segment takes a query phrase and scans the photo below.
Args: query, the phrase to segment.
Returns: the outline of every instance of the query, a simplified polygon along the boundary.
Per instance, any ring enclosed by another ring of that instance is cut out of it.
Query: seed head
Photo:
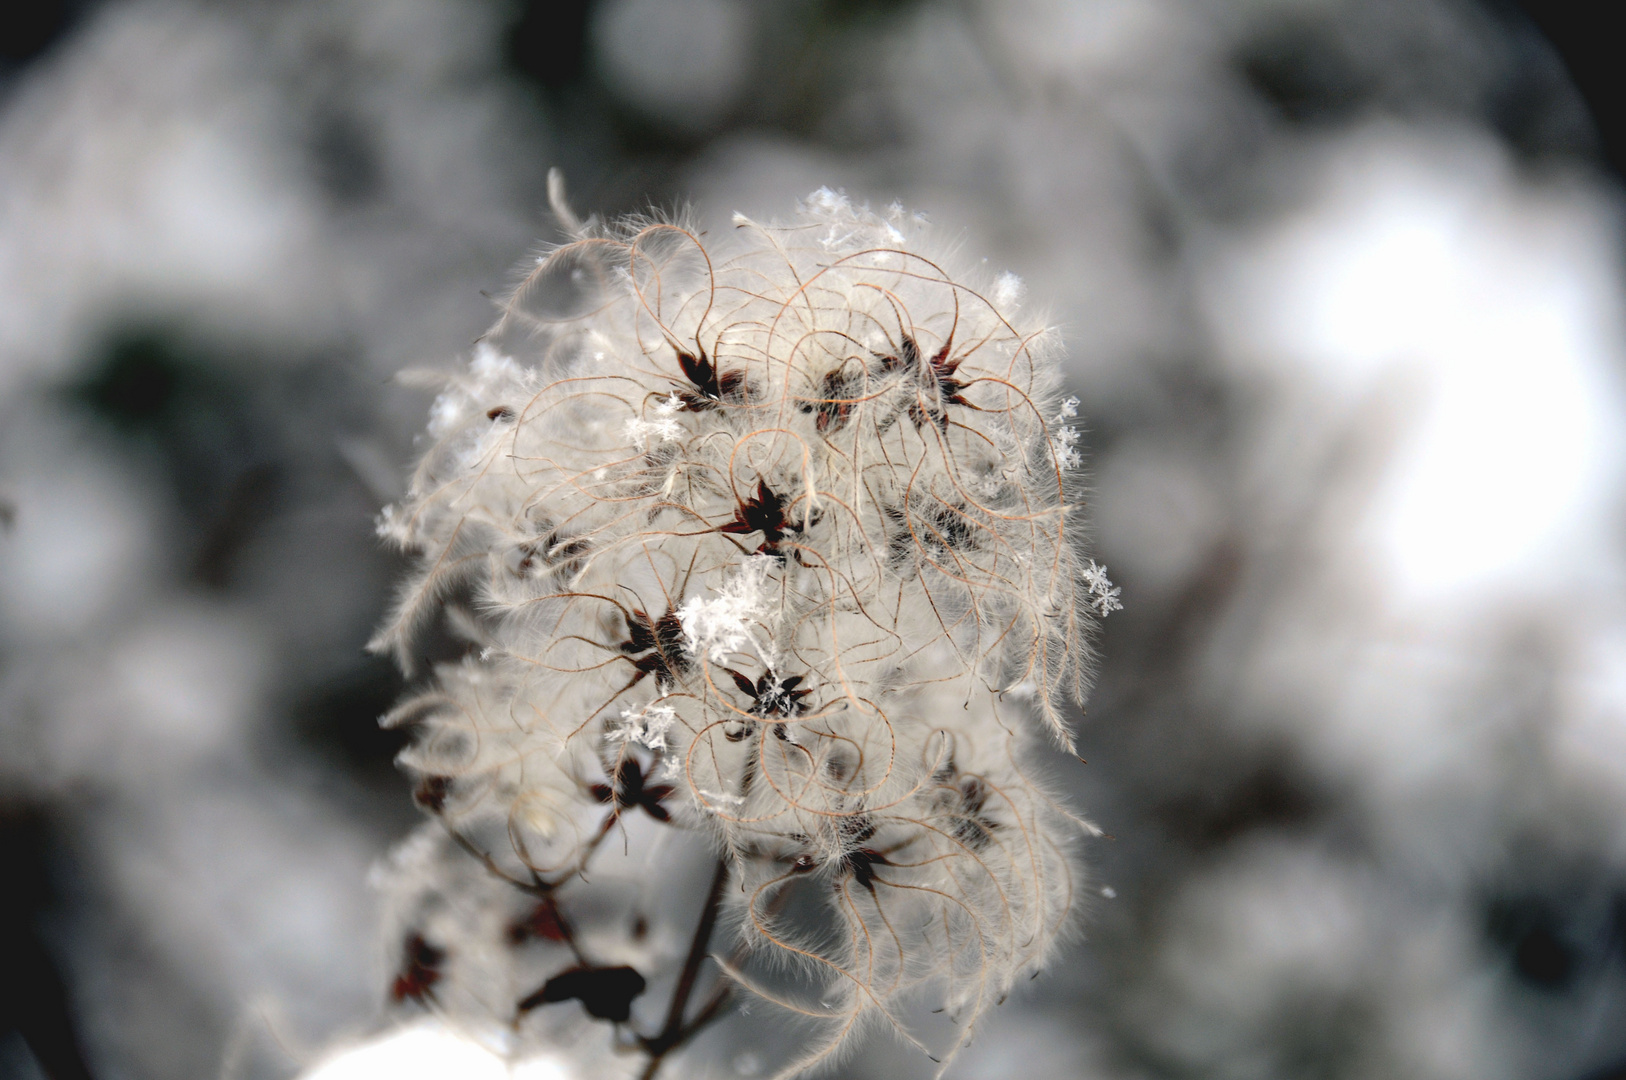
[[[376,645],[410,665],[418,635],[450,596],[465,597],[487,648],[437,670],[434,689],[393,714],[420,731],[403,761],[422,778],[423,805],[495,875],[548,897],[550,919],[569,911],[605,831],[636,817],[697,831],[730,863],[734,952],[714,947],[735,982],[817,1023],[820,1033],[782,1075],[829,1061],[875,1020],[922,1046],[902,1021],[902,996],[931,987],[961,1026],[943,1059],[967,1039],[982,1012],[1046,959],[1067,921],[1080,823],[1051,797],[1026,765],[1037,735],[1071,749],[1062,706],[1086,687],[1089,616],[1121,606],[1103,568],[1078,557],[1072,475],[1079,463],[1076,397],[1060,400],[1056,335],[1019,313],[1022,284],[1009,273],[979,283],[932,256],[929,230],[900,211],[877,215],[826,189],[813,194],[789,225],[736,218],[734,234],[711,242],[679,223],[648,220],[592,229],[543,257],[510,298],[466,370],[446,379],[431,414],[431,446],[403,503],[386,513],[381,529],[419,561]],[[621,966],[579,955],[510,1015],[536,1014]],[[836,922],[836,934],[798,925],[785,914],[790,890],[808,891]],[[798,967],[809,985],[799,997],[760,977],[775,960]],[[626,1002],[595,1014],[627,1023]]]

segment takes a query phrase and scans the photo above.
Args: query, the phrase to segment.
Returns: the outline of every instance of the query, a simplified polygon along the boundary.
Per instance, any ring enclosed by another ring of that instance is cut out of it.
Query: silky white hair
[[[419,636],[445,612],[472,647],[387,719],[417,726],[403,763],[419,777],[419,801],[498,878],[569,900],[606,832],[607,804],[629,761],[659,789],[670,824],[699,834],[731,866],[728,908],[739,947],[720,961],[733,981],[811,1021],[815,1034],[779,1075],[833,1061],[861,1029],[879,1021],[946,1062],[1018,977],[1039,968],[1065,930],[1078,876],[1072,850],[1087,825],[1063,807],[1034,773],[1032,747],[1043,738],[1071,750],[1063,702],[1081,699],[1088,680],[1090,611],[1118,606],[1104,570],[1078,556],[1075,399],[1059,400],[1057,335],[1020,312],[1021,283],[1010,274],[960,273],[933,251],[929,226],[897,208],[880,215],[821,188],[787,225],[736,218],[733,234],[713,241],[678,222],[642,219],[607,227],[560,214],[577,239],[538,258],[463,371],[444,378],[409,495],[382,518],[380,532],[418,560],[375,644],[412,669]],[[905,996],[934,995],[960,1025],[952,1046],[931,1048],[905,1022]],[[803,926],[784,899],[795,889],[813,896],[825,922]]]

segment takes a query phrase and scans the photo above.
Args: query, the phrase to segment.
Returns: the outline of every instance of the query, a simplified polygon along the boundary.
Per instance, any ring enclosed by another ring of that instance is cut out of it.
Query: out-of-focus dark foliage
[[[1515,38],[1520,48],[1538,51],[1542,46],[1535,41],[1537,32],[1559,55],[1569,78],[1580,92],[1606,161],[1617,175],[1626,175],[1626,76],[1619,62],[1614,13],[1609,7],[1580,0],[1486,0],[1490,10],[1508,16],[1515,10],[1528,22],[1515,28]],[[1533,117],[1538,111],[1538,104],[1565,94],[1564,82],[1543,71],[1540,79],[1525,84],[1520,95],[1509,94],[1506,108]]]
[[[518,73],[553,92],[580,81],[587,69],[589,60],[588,21],[592,6],[591,0],[528,0],[522,4],[509,32],[508,43],[509,59]]]
[[[29,1051],[50,1080],[88,1080],[90,1073],[79,1046],[73,1004],[43,937],[41,922],[58,900],[50,869],[52,840],[50,822],[39,808],[16,802],[0,801],[0,865],[6,868],[7,885],[0,893],[0,1012],[0,1068],[8,1076],[23,1069],[16,1056]]]
[[[38,0],[34,2],[7,5],[0,13],[0,77],[42,56],[71,31],[82,14],[92,6],[92,0]]]

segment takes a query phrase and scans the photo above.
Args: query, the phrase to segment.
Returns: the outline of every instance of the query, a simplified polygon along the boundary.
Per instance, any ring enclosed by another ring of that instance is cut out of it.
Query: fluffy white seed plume
[[[733,939],[710,939],[728,979],[814,1021],[817,1034],[781,1071],[788,1076],[829,1060],[876,1021],[923,1046],[903,1021],[906,995],[935,994],[959,1024],[944,1061],[1019,976],[1040,966],[1064,929],[1076,875],[1071,854],[1081,828],[1028,766],[1039,733],[1071,749],[1061,707],[1086,687],[1088,614],[1121,606],[1104,569],[1077,556],[1069,474],[1078,465],[1077,398],[1057,399],[1057,340],[1018,312],[1018,279],[962,280],[930,255],[925,225],[897,210],[878,216],[822,189],[784,226],[737,218],[734,234],[712,243],[679,224],[649,221],[588,229],[538,262],[464,372],[445,381],[409,498],[386,514],[380,529],[420,560],[376,646],[411,664],[421,631],[454,606],[483,650],[437,668],[434,688],[391,714],[420,733],[403,760],[418,776],[418,799],[497,888],[522,893],[552,927],[508,948],[468,938],[434,943],[409,916],[397,927],[406,967],[420,943],[437,965],[396,986],[412,1001],[483,1001],[494,1018],[545,1038],[544,1004],[577,999],[589,1015],[636,1027],[624,1008],[668,957],[656,950],[617,963],[607,939],[589,948],[579,913],[624,845],[602,843],[619,825],[682,830],[721,859],[712,899]],[[425,894],[400,911],[480,910],[465,923],[497,926],[499,901],[451,898],[468,883],[428,872],[397,888]],[[439,993],[439,973],[460,963],[502,967],[481,990]],[[680,1000],[675,1028],[634,1035],[654,1063],[691,1030]],[[799,925],[797,893],[828,913],[828,925]]]

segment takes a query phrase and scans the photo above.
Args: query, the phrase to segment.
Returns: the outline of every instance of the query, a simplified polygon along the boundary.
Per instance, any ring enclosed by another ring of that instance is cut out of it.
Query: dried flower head
[[[581,940],[582,897],[602,884],[605,836],[636,822],[697,834],[720,860],[706,919],[721,913],[737,944],[716,954],[726,979],[813,1021],[815,1033],[780,1073],[789,1076],[832,1058],[868,1023],[883,1022],[917,1045],[901,1006],[914,991],[938,995],[960,1025],[945,1061],[1018,976],[1042,964],[1065,925],[1076,873],[1070,855],[1082,825],[1047,792],[1026,763],[1036,730],[1071,748],[1061,707],[1086,688],[1088,614],[1119,606],[1103,567],[1079,561],[1070,491],[1077,399],[1059,400],[1056,337],[1019,316],[1020,282],[1006,273],[978,288],[926,254],[926,226],[897,210],[877,215],[821,189],[787,226],[736,218],[734,235],[711,244],[680,224],[658,221],[578,228],[578,239],[539,258],[464,371],[444,381],[408,500],[386,512],[380,530],[420,562],[376,644],[411,668],[418,634],[451,605],[477,649],[437,669],[434,688],[391,714],[420,731],[403,761],[418,777],[418,800],[495,883],[523,899],[464,904],[464,922],[531,926],[512,905],[538,905],[555,948],[529,976],[487,971],[502,950],[425,938],[423,925],[467,879],[403,873],[400,927],[414,997],[450,1003],[460,953],[477,954],[481,986],[462,994],[502,1020],[575,995],[588,1014],[623,1025],[658,956]],[[648,1053],[651,1068],[706,1018],[684,1011],[712,927],[707,923],[679,978],[669,1022],[656,1034],[621,1033]]]

